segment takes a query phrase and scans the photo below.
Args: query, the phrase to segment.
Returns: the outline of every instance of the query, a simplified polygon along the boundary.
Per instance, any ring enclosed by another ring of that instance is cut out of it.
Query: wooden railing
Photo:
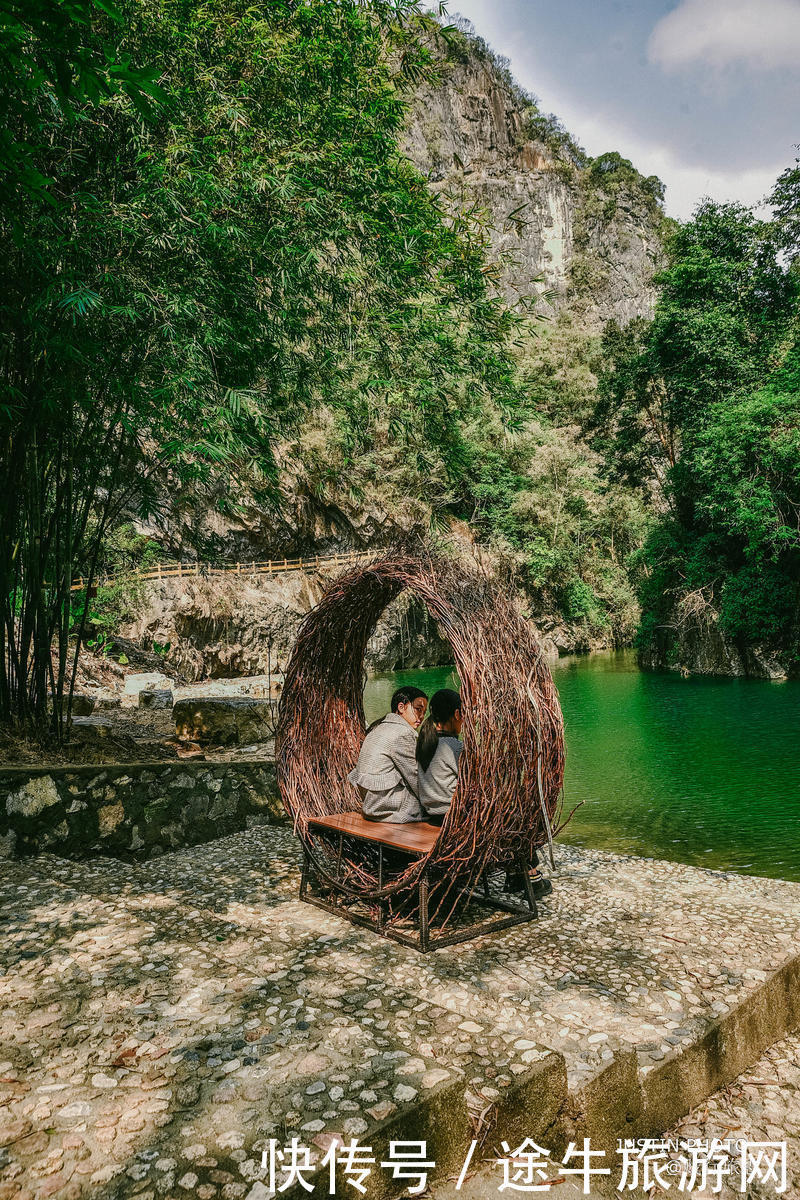
[[[366,552],[349,552],[340,554],[247,562],[239,562],[218,566],[198,562],[164,561],[147,570],[134,570],[98,576],[93,586],[105,586],[116,579],[133,577],[146,580],[158,580],[174,578],[199,578],[235,574],[243,575],[270,574],[301,570],[308,571],[329,568],[345,567],[369,560],[373,556]],[[71,591],[80,591],[85,589],[88,581],[84,576],[74,578]]]

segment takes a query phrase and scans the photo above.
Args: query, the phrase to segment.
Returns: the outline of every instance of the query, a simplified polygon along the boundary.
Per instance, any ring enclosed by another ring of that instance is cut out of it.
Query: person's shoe
[[[552,893],[552,884],[550,880],[542,875],[537,871],[530,871],[530,879],[534,897],[537,901]],[[526,894],[523,875],[519,871],[507,872],[503,891]]]
[[[541,899],[551,894],[553,890],[551,880],[537,873],[531,875],[531,881],[534,898],[537,900]]]

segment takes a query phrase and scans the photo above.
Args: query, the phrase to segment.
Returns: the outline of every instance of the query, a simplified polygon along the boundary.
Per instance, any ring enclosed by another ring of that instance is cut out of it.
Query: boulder
[[[748,647],[745,653],[745,661],[748,675],[752,677],[780,681],[786,680],[789,674],[787,666],[781,661],[778,656],[767,649],[759,646]]]
[[[114,727],[113,723],[106,718],[98,716],[89,717],[73,717],[70,733],[70,741],[82,761],[102,761],[112,758],[117,761],[134,760],[137,756],[137,748],[134,739],[129,735]]]
[[[263,675],[214,679],[174,688],[175,700],[191,699],[248,697],[258,699],[275,699],[280,696],[283,685],[283,674],[274,673],[270,675]]]
[[[168,709],[173,707],[173,692],[169,689],[147,689],[139,692],[138,701],[138,705],[140,709]]]
[[[178,738],[203,744],[226,745],[266,741],[273,736],[275,705],[269,701],[245,697],[204,697],[179,699],[172,708]]]
[[[36,816],[46,808],[60,802],[60,796],[54,781],[48,774],[31,779],[16,792],[8,796],[6,808],[8,814],[17,814],[27,817]]]
[[[111,736],[113,728],[111,721],[100,716],[72,717],[72,734],[80,737],[84,737],[89,740],[104,739]]]
[[[170,681],[164,674],[157,672],[148,672],[144,673],[136,673],[127,675],[124,682],[124,695],[131,697],[137,697],[142,690],[158,690],[170,687]]]

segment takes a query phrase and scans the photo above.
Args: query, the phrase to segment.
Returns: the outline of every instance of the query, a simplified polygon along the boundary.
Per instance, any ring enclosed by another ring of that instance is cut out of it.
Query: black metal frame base
[[[485,871],[481,881],[483,890],[470,889],[468,899],[477,901],[484,906],[507,915],[462,926],[455,931],[431,936],[428,906],[429,881],[427,868],[422,871],[418,884],[418,935],[415,937],[386,923],[385,901],[376,901],[378,911],[376,918],[352,910],[351,905],[359,902],[359,898],[343,888],[328,876],[323,876],[316,870],[313,858],[304,843],[299,899],[347,920],[354,924],[371,929],[378,934],[422,953],[471,940],[516,925],[538,919],[538,910],[526,864],[518,864],[526,895],[526,905],[520,904],[492,894]],[[329,896],[308,892],[312,877],[322,893],[327,892]],[[379,862],[379,887],[382,883],[382,853]]]

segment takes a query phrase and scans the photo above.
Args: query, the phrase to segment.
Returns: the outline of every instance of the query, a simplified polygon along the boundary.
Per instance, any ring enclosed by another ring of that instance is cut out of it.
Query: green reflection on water
[[[800,880],[800,680],[774,684],[766,681],[699,678],[683,679],[678,674],[639,672],[633,651],[563,658],[553,668],[565,718],[567,744],[566,807],[583,802],[562,838],[567,842],[740,872]],[[365,706],[368,721],[388,710],[392,690],[403,683],[414,683],[429,692],[459,683],[451,667],[374,676],[367,684]]]

